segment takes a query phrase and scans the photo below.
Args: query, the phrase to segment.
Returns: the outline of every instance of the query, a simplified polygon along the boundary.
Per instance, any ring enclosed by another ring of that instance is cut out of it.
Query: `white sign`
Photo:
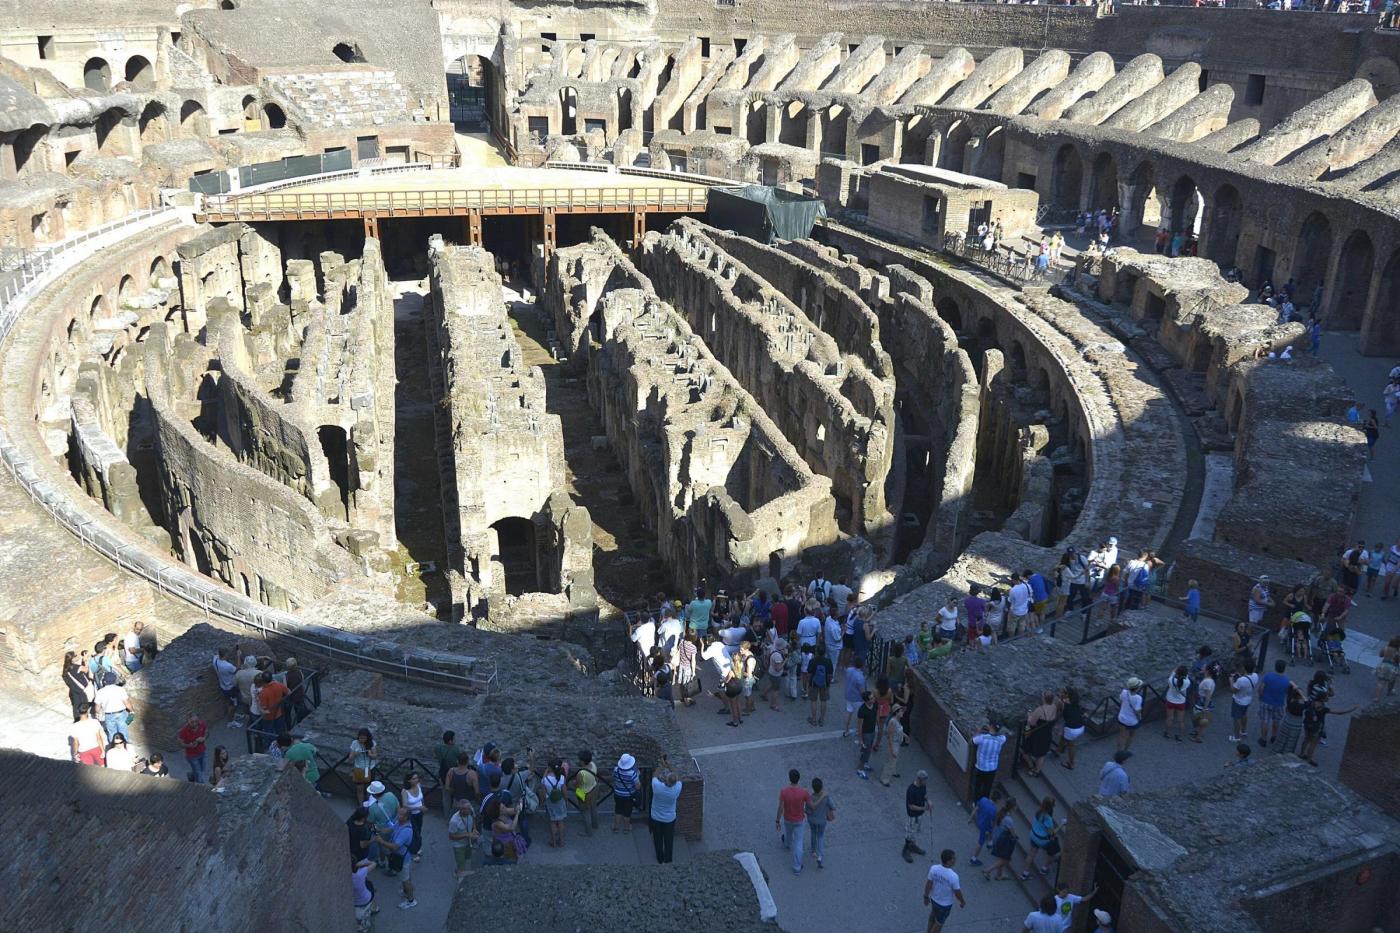
[[[954,723],[950,720],[946,746],[948,753],[961,769],[966,771],[968,767],[968,742],[962,735]]]

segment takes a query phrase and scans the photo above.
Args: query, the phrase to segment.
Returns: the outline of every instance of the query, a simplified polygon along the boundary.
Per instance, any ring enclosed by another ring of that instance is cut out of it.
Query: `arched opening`
[[[129,274],[123,276],[120,281],[117,292],[117,301],[118,307],[125,307],[127,299],[133,296],[135,292],[135,279]]]
[[[1149,234],[1157,229],[1161,220],[1161,211],[1155,189],[1155,174],[1151,163],[1143,162],[1134,171],[1127,186],[1130,210],[1123,226],[1124,235],[1139,232],[1139,228],[1145,228]]]
[[[1089,208],[1111,212],[1119,207],[1118,168],[1116,161],[1111,154],[1105,152],[1099,154],[1094,161],[1091,178],[1091,186],[1089,202]]]
[[[325,425],[318,428],[317,433],[321,448],[328,465],[330,477],[337,489],[343,513],[340,517],[348,520],[351,493],[353,489],[349,458],[349,446],[347,434],[344,428],[336,425]]]
[[[570,85],[560,89],[561,121],[561,135],[575,135],[578,131],[577,89]]]
[[[186,529],[184,536],[185,544],[185,559],[187,563],[193,565],[198,572],[207,576],[213,576],[213,566],[204,543],[198,534]]]
[[[46,137],[47,126],[41,125],[34,125],[17,136],[13,145],[13,152],[16,174],[22,173],[30,161],[39,144]]]
[[[760,145],[765,142],[766,134],[767,112],[762,98],[753,98],[745,106],[746,115],[745,124],[746,137],[750,145]]]
[[[936,164],[936,157],[930,160],[928,151],[932,128],[932,122],[925,114],[915,114],[907,118],[904,130],[900,158],[901,164]],[[932,138],[937,139],[936,134],[932,134]]]
[[[1392,354],[1400,349],[1400,249],[1391,255],[1383,273],[1371,313],[1365,323],[1361,349],[1368,354]]]
[[[1292,278],[1295,284],[1295,295],[1299,304],[1309,302],[1315,288],[1323,282],[1332,247],[1332,234],[1329,220],[1319,212],[1314,212],[1306,218],[1297,240],[1291,266]]]
[[[365,59],[358,46],[352,43],[344,42],[340,42],[335,45],[332,50],[333,54],[341,61],[347,63],[364,63]]]
[[[1218,189],[1213,200],[1206,253],[1207,257],[1227,268],[1237,263],[1236,255],[1243,213],[1241,197],[1236,188],[1227,184]]]
[[[1005,135],[1004,128],[999,126],[992,129],[983,139],[977,150],[976,164],[972,172],[980,177],[1000,182],[1003,173],[1005,144]]]
[[[810,111],[803,102],[795,100],[788,103],[783,110],[779,130],[779,142],[791,145],[802,147],[806,145],[810,115]]]
[[[114,109],[101,113],[94,125],[94,134],[99,155],[107,156],[125,154],[122,135],[114,132],[122,121],[122,111]]]
[[[535,526],[529,519],[512,517],[499,520],[490,526],[495,538],[496,551],[492,559],[502,564],[505,588],[508,595],[520,595],[539,590],[536,557]]]
[[[88,60],[83,66],[84,85],[87,89],[103,93],[109,92],[111,88],[111,68],[107,61],[101,58],[95,57]]]
[[[237,3],[233,0],[221,0],[219,9],[226,11],[231,11],[237,9]]]
[[[965,158],[967,146],[971,138],[971,132],[966,120],[958,120],[951,125],[946,133],[939,155],[938,167],[957,172],[963,172],[965,167]]]
[[[1338,266],[1338,276],[1327,299],[1330,307],[1326,322],[1329,329],[1346,330],[1356,330],[1360,328],[1367,298],[1370,290],[1375,260],[1375,251],[1371,239],[1364,231],[1356,230],[1348,237],[1343,246]],[[1311,295],[1301,295],[1300,300],[1311,300]]]
[[[634,125],[632,106],[633,97],[631,87],[623,86],[618,88],[618,128],[620,133],[632,129]],[[672,121],[679,120],[682,114],[682,109],[678,109]],[[672,125],[671,129],[680,129],[680,126]]]
[[[1169,230],[1174,234],[1181,233],[1188,237],[1198,237],[1203,216],[1203,199],[1194,181],[1188,176],[1183,176],[1177,180],[1172,190],[1169,215]]]
[[[125,68],[125,81],[135,89],[147,89],[154,86],[154,70],[152,65],[144,56],[136,55],[127,60]]]
[[[821,113],[821,144],[820,149],[822,155],[842,159],[846,158],[848,113],[844,108],[833,105]]]
[[[963,321],[961,309],[955,301],[947,297],[937,302],[936,309],[938,314],[950,327],[956,333],[961,333],[963,329]]]
[[[180,109],[180,126],[187,134],[199,137],[209,136],[209,127],[206,111],[199,102],[192,100],[186,100]]]
[[[99,295],[91,301],[89,312],[89,321],[93,322],[109,317],[109,307],[105,296]]]
[[[241,104],[243,115],[245,121],[259,120],[259,115],[256,98],[252,95],[247,95],[242,98]]]
[[[478,55],[466,55],[454,62],[454,66],[447,76],[450,105],[450,117],[453,123],[466,124],[469,128],[482,129],[496,118],[496,81],[493,66],[489,58]],[[620,117],[630,122],[630,111]]]
[[[138,132],[140,140],[143,145],[149,145],[161,142],[167,138],[168,130],[165,107],[157,102],[150,102],[143,110],[138,118]]]
[[[1051,201],[1054,206],[1066,210],[1078,210],[1081,201],[1083,178],[1083,163],[1076,147],[1071,144],[1064,144],[1056,154],[1052,169]]]
[[[285,114],[281,107],[274,103],[268,103],[263,106],[262,112],[263,116],[263,125],[265,129],[280,129],[286,127],[286,119]]]
[[[164,256],[159,256],[154,259],[149,269],[150,285],[153,287],[161,287],[159,282],[169,279],[171,275],[170,265]]]

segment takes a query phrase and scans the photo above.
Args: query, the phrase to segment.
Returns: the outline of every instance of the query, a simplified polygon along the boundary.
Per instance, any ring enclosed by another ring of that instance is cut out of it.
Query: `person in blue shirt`
[[[1032,608],[1033,624],[1037,629],[1043,624],[1046,611],[1049,605],[1050,589],[1048,581],[1039,572],[1029,571],[1022,575],[1032,590]]]
[[[1276,661],[1274,671],[1264,675],[1259,684],[1259,712],[1260,732],[1259,743],[1261,748],[1267,747],[1270,742],[1277,740],[1280,725],[1283,719],[1290,681],[1285,672],[1288,665],[1286,660],[1281,659]]]
[[[991,838],[995,829],[995,818],[1003,793],[1000,788],[994,788],[988,796],[983,796],[975,802],[968,821],[975,824],[979,832],[977,845],[969,862],[973,865],[979,866],[983,864],[979,857],[982,848]]]
[[[1198,583],[1194,578],[1188,582],[1188,589],[1185,602],[1184,617],[1193,623],[1197,622],[1201,609],[1201,596]]]
[[[661,758],[661,766],[651,780],[652,800],[650,810],[650,827],[653,838],[655,853],[658,864],[672,863],[675,828],[677,817],[677,802],[684,787],[666,756]]]
[[[417,906],[412,879],[413,860],[408,850],[413,838],[413,830],[407,808],[400,806],[397,810],[394,818],[387,823],[379,834],[378,843],[389,852],[389,875],[398,874],[401,884],[403,899],[397,906],[401,909],[411,909]]]
[[[1104,764],[1100,772],[1100,785],[1097,793],[1103,796],[1114,796],[1131,792],[1130,781],[1123,764],[1131,754],[1122,750],[1115,752],[1113,759]]]

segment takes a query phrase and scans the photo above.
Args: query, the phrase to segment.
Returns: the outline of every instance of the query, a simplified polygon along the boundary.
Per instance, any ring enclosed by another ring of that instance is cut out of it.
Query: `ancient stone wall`
[[[683,219],[664,235],[648,235],[643,244],[639,266],[651,277],[659,297],[676,308],[719,360],[774,418],[784,434],[816,472],[831,479],[838,502],[838,520],[850,534],[878,529],[882,511],[866,514],[866,496],[881,488],[889,468],[893,395],[859,358],[842,354],[833,339],[816,327],[801,309],[710,240],[701,225]]]
[[[1338,780],[1393,818],[1400,818],[1400,788],[1394,779],[1400,764],[1400,700],[1393,693],[1357,711],[1350,719],[1339,772]]]
[[[198,929],[231,933],[267,927],[348,928],[354,924],[349,874],[344,855],[344,829],[339,818],[300,775],[264,756],[238,756],[218,788],[80,765],[0,750],[5,770],[35,804],[14,814],[14,830],[30,841],[30,858],[7,860],[0,879],[14,896],[0,914],[6,927],[98,931],[111,923],[101,912],[74,907],[83,903],[122,904],[131,896],[131,877],[142,878],[145,922],[163,929]],[[110,870],[114,859],[129,867],[130,876]]]
[[[437,370],[445,424],[438,441],[450,449],[443,476],[454,612],[504,626],[524,625],[577,613],[597,613],[591,559],[591,528],[586,511],[572,504],[564,490],[562,431],[558,417],[547,411],[543,377],[537,368],[526,369],[508,319],[492,255],[477,247],[455,247],[435,238],[430,242],[431,296],[427,305],[430,363]],[[523,528],[524,541],[501,540]],[[511,597],[531,594],[517,608]]]

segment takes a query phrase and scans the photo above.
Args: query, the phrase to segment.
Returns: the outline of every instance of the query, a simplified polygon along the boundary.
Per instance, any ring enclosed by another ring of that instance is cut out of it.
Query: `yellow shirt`
[[[576,787],[575,792],[579,800],[585,800],[589,794],[596,785],[597,781],[593,772],[588,769],[581,769],[577,772]]]

